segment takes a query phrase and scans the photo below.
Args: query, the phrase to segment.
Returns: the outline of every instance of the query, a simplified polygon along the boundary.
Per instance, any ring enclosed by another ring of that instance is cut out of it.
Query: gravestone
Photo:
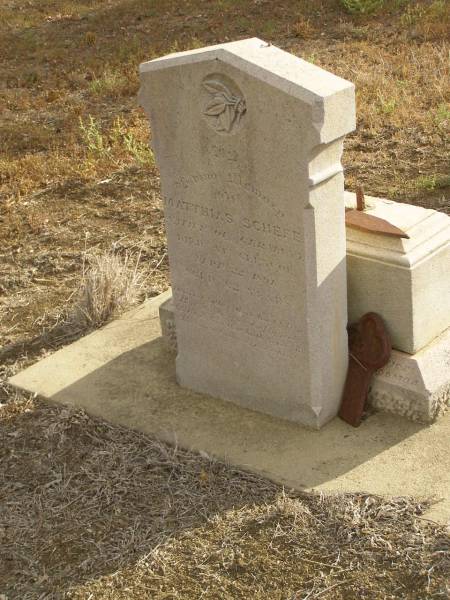
[[[171,55],[142,64],[140,102],[150,119],[153,147],[160,170],[165,214],[178,351],[176,362],[177,379],[180,385],[253,409],[318,428],[337,413],[347,370],[347,320],[343,173],[340,161],[344,136],[355,128],[354,85],[260,40],[251,39]]]

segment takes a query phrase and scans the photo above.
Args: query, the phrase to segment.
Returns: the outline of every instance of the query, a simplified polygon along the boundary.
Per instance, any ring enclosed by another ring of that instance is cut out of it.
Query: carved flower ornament
[[[216,131],[229,133],[239,122],[246,109],[245,101],[243,98],[233,95],[229,89],[219,81],[212,79],[204,81],[203,86],[206,91],[210,94],[211,98],[203,111],[205,115],[214,118],[214,127]]]

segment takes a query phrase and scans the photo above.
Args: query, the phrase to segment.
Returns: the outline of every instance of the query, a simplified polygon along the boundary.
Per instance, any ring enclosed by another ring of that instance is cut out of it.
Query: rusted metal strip
[[[389,360],[392,348],[390,339],[382,318],[376,313],[366,313],[355,325],[349,326],[349,364],[339,416],[345,421],[355,427],[360,426],[368,393],[370,382],[375,371],[384,366]]]
[[[389,236],[393,237],[404,238],[410,239],[407,233],[383,219],[367,213],[355,210],[347,210],[345,216],[346,226],[365,231]]]
[[[357,209],[347,209],[345,216],[346,226],[352,228],[393,237],[405,238],[409,239],[409,235],[399,228],[385,220],[369,213],[363,211],[366,209],[363,188],[358,185],[356,192]]]

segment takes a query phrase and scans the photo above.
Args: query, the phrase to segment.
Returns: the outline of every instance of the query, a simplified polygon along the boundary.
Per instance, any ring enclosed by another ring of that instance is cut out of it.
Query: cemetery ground
[[[427,502],[407,498],[388,500],[362,494],[329,498],[295,493],[211,459],[159,443],[139,433],[119,428],[80,413],[11,391],[6,378],[108,319],[125,304],[156,295],[170,285],[158,174],[147,143],[148,131],[145,117],[136,104],[139,63],[169,52],[252,36],[260,37],[356,83],[358,128],[346,141],[344,159],[348,189],[362,183],[367,193],[450,212],[447,133],[450,119],[448,80],[448,8],[444,1],[393,1],[372,15],[348,14],[338,0],[287,0],[155,1],[147,0],[31,1],[7,0],[0,5],[0,94],[3,111],[0,120],[0,453],[0,599],[105,598],[446,598],[448,538],[443,528],[420,518]],[[81,294],[90,264],[101,274],[117,273],[117,259],[125,260],[121,278],[124,302],[89,322],[75,309],[87,301]]]

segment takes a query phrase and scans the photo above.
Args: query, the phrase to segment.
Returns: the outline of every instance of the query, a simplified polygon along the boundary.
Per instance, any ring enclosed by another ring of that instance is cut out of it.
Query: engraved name
[[[283,239],[289,239],[297,243],[301,243],[301,233],[297,230],[291,229],[287,227],[267,222],[257,219],[251,219],[247,217],[238,217],[227,211],[221,211],[214,208],[197,203],[179,199],[166,198],[166,206],[182,211],[190,212],[196,215],[206,218],[230,224],[238,225],[245,229],[277,237]]]

